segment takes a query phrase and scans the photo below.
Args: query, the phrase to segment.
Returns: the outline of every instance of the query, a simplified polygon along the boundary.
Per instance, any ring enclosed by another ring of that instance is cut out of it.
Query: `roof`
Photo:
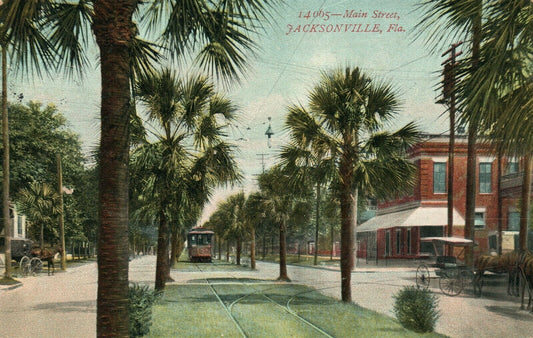
[[[426,242],[431,242],[447,244],[452,244],[455,246],[471,246],[474,244],[473,240],[467,239],[460,237],[424,237],[419,239],[421,240],[419,241]]]
[[[409,227],[432,226],[447,226],[447,207],[420,207],[379,215],[365,222],[356,228],[357,232],[375,231],[379,229],[386,229],[396,227]],[[453,212],[453,226],[464,226],[465,222],[464,218],[454,209]]]
[[[200,227],[195,227],[190,230],[188,234],[214,234],[214,232],[212,230]]]

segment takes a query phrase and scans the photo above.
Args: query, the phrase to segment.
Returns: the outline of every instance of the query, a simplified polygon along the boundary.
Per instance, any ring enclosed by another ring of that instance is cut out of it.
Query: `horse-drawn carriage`
[[[433,263],[427,264],[422,262],[418,267],[416,273],[416,283],[419,288],[428,288],[430,284],[430,280],[435,277],[431,277],[429,267],[433,267],[435,275],[438,279],[439,287],[442,292],[450,296],[455,296],[461,293],[466,285],[472,284],[474,289],[475,294],[479,293],[481,289],[477,286],[477,282],[473,269],[461,263],[457,258],[462,256],[466,247],[473,247],[475,243],[471,240],[457,237],[428,237],[419,239],[423,242],[432,242],[435,254]],[[448,256],[444,255],[447,246],[454,248],[461,248],[461,252],[454,256]]]
[[[38,274],[42,271],[43,265],[43,260],[48,262],[48,274],[53,273],[54,266],[53,259],[56,252],[62,253],[59,249],[55,250],[43,249],[32,249],[33,241],[23,238],[12,238],[11,243],[11,259],[17,263],[20,269],[20,275],[25,276]],[[2,236],[0,239],[0,251],[5,253],[5,240]]]

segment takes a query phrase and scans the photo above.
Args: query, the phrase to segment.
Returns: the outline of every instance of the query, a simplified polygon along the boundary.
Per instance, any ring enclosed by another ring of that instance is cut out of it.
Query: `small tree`
[[[19,196],[20,206],[21,211],[25,214],[36,228],[38,235],[33,231],[34,236],[39,238],[40,244],[40,248],[44,249],[45,229],[49,235],[49,241],[53,240],[57,238],[57,229],[54,229],[54,225],[60,212],[59,197],[58,193],[48,184],[34,181],[28,185],[28,187],[22,189]]]

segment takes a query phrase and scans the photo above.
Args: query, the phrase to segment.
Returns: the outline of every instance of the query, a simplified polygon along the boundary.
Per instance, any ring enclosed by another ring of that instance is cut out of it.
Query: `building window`
[[[23,217],[19,215],[17,218],[17,234],[19,237],[23,237],[23,226],[24,222],[23,221]]]
[[[396,254],[399,255],[401,254],[401,230],[397,230],[396,233]]]
[[[390,231],[386,231],[385,242],[385,256],[390,256],[390,250],[391,244]]]
[[[508,225],[507,229],[510,231],[519,231],[520,227],[520,212],[513,211],[508,213]]]
[[[440,193],[446,193],[446,163],[434,163],[433,166],[433,193],[437,194]]]
[[[407,235],[407,248],[408,254],[411,254],[412,253],[411,244],[411,229],[408,229],[407,232],[406,237]]]
[[[491,184],[492,174],[491,170],[492,164],[490,163],[480,163],[479,166],[479,192],[482,193],[491,193]]]
[[[476,210],[475,214],[474,225],[476,229],[481,229],[485,228],[485,213],[483,212],[477,212]]]
[[[519,166],[518,162],[509,162],[506,164],[505,173],[506,175],[513,174],[515,174],[519,172]]]

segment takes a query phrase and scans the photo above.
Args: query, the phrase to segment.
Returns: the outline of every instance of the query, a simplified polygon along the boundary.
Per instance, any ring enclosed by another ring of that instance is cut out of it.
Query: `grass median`
[[[323,295],[316,290],[302,285],[263,280],[232,278],[213,278],[206,280],[198,279],[191,283],[178,285],[168,285],[162,298],[153,308],[153,325],[148,337],[243,337],[322,337],[326,336],[341,337],[442,337],[437,334],[420,335],[405,329],[394,319],[353,304],[345,304],[334,299]]]

